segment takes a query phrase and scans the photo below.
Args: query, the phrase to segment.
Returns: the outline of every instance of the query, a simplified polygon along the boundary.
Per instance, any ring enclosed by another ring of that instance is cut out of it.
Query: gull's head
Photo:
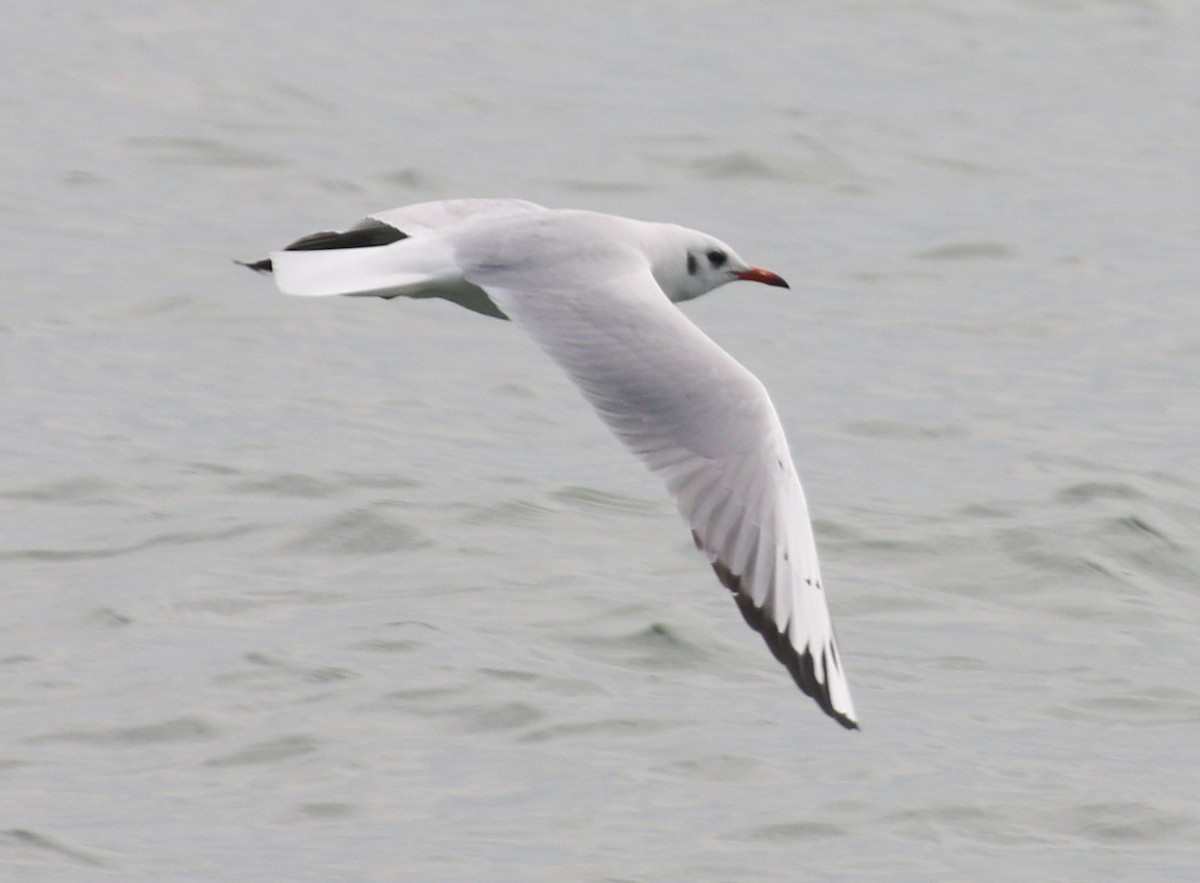
[[[727,245],[713,237],[688,229],[671,225],[664,225],[662,246],[651,255],[653,275],[671,301],[678,302],[693,299],[730,282],[740,280],[752,281],[783,288],[789,287],[784,279],[772,272],[749,264]]]

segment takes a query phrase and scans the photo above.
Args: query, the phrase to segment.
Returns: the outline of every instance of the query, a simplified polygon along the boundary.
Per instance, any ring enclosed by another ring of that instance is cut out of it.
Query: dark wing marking
[[[731,572],[727,566],[718,560],[712,566],[721,584],[731,591],[746,622],[761,634],[775,658],[786,667],[796,683],[804,693],[814,699],[827,714],[847,729],[859,729],[858,723],[838,711],[833,707],[827,683],[821,683],[816,676],[811,644],[801,654],[777,627],[761,608],[756,607],[748,592],[744,591],[739,576]],[[826,659],[822,669],[828,673],[830,666]],[[821,651],[836,653],[836,649],[831,644],[829,650]],[[701,546],[693,530],[693,539]]]
[[[292,251],[374,247],[386,245],[408,237],[405,233],[392,226],[372,218],[367,218],[344,232],[322,231],[305,236],[286,246],[284,250]]]
[[[343,232],[325,231],[310,234],[299,239],[285,247],[285,251],[324,250],[383,246],[407,238],[408,234],[390,225],[373,218],[367,218]],[[270,257],[254,262],[235,261],[236,263],[261,273],[273,273],[273,265]]]

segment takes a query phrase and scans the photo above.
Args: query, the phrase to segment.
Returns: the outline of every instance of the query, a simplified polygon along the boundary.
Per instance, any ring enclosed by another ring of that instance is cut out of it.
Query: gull
[[[675,306],[738,279],[788,288],[778,274],[748,264],[723,242],[692,229],[578,210],[559,210],[516,199],[457,199],[416,204],[370,215],[346,231],[312,233],[246,267],[273,275],[279,290],[290,295],[442,298],[484,315],[515,321],[568,374],[613,433],[663,481],[722,585],[731,592],[741,613],[802,690],[843,727],[859,728],[829,614],[807,505],[779,418],[762,383],[696,326]]]

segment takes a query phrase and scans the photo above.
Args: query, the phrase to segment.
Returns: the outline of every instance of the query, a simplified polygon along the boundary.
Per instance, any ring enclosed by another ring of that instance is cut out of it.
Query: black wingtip
[[[294,251],[327,250],[384,246],[408,238],[408,234],[388,224],[373,218],[366,218],[348,230],[339,232],[333,231],[322,231],[304,236],[285,247],[284,251]]]
[[[408,238],[408,234],[388,224],[373,218],[366,218],[345,232],[323,231],[304,236],[285,247],[283,251],[320,251],[336,249],[375,247],[386,245]],[[273,264],[270,258],[252,262],[235,261],[235,263],[261,273],[273,273]]]
[[[813,699],[827,715],[848,730],[859,730],[859,723],[833,706],[828,685],[817,679],[814,659],[810,650],[799,653],[769,619],[763,610],[755,606],[748,594],[743,591],[739,576],[731,572],[725,564],[718,560],[711,565],[721,583],[731,592],[746,622],[760,634],[776,659],[783,664],[801,691]]]
[[[243,266],[260,273],[269,274],[273,272],[273,265],[270,258],[266,258],[261,260],[253,262],[246,262],[235,260],[234,263]]]

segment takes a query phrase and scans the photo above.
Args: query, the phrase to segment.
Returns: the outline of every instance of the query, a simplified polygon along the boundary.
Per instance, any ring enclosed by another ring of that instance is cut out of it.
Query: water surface
[[[1200,344],[1197,12],[1186,2],[772,3],[490,4],[110,3],[93,10],[16,1],[5,15],[0,221],[5,246],[0,481],[1,877],[17,880],[735,880],[1190,879],[1200,858],[1200,652]],[[455,195],[513,196],[688,224],[711,232],[792,281],[792,293],[734,285],[686,311],[765,381],[783,418],[809,496],[839,635],[864,731],[844,733],[795,690],[717,584],[659,486],[608,435],[564,378],[513,327],[436,303],[290,300],[233,264],[309,231],[347,225],[372,209]]]

